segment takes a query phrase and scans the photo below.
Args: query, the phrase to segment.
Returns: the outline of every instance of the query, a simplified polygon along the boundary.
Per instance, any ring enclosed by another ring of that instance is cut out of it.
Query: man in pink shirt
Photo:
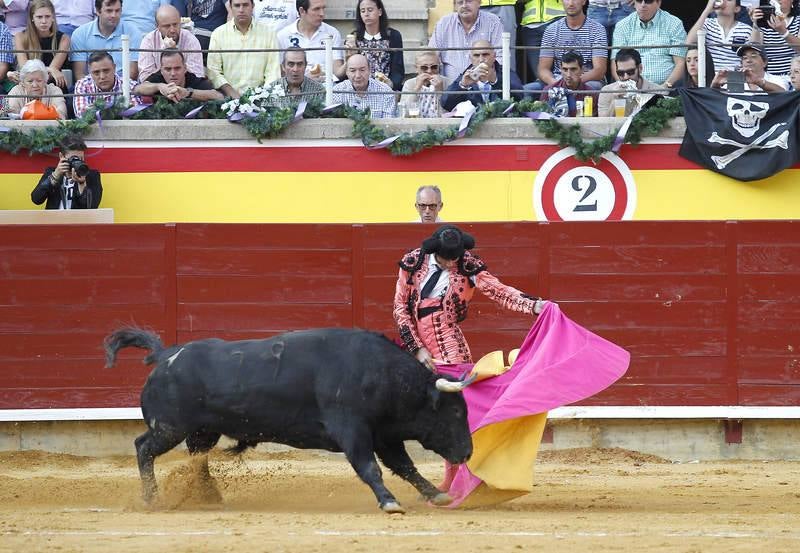
[[[191,32],[181,28],[181,18],[177,9],[171,5],[161,5],[156,12],[156,20],[157,26],[155,30],[144,35],[141,42],[140,49],[145,50],[160,50],[148,52],[144,51],[139,53],[138,65],[139,69],[139,80],[144,81],[151,75],[158,72],[161,66],[160,58],[161,50],[168,48],[176,48],[184,54],[187,71],[201,78],[205,77],[202,55],[199,51],[201,48],[199,42]]]

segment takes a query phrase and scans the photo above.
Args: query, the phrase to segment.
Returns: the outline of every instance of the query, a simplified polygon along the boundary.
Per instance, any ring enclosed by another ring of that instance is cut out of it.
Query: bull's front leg
[[[413,485],[424,498],[435,505],[448,505],[453,499],[446,493],[442,492],[420,474],[408,454],[402,441],[393,443],[376,445],[376,452],[382,463],[395,474]]]
[[[344,416],[338,413],[328,413],[325,418],[325,424],[329,433],[337,442],[358,475],[373,491],[380,507],[386,513],[405,513],[405,509],[401,506],[393,495],[385,486],[382,479],[382,472],[375,457],[371,432],[369,426],[363,421],[351,416]]]

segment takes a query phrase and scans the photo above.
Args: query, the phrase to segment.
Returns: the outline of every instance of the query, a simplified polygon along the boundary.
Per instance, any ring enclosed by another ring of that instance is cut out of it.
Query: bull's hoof
[[[394,502],[387,502],[379,507],[386,513],[391,514],[405,514],[405,510],[399,503],[392,501]]]
[[[430,498],[429,497],[429,501],[432,505],[437,506],[445,506],[450,504],[454,499],[446,493],[442,492]]]

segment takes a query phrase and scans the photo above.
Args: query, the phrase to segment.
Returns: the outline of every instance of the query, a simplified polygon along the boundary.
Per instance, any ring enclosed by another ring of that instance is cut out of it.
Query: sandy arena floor
[[[223,495],[223,503],[210,504],[201,497],[187,453],[173,452],[156,462],[161,491],[160,506],[147,510],[139,498],[139,480],[134,457],[87,458],[36,452],[0,453],[0,552],[197,552],[201,551],[276,552],[503,551],[666,551],[707,553],[711,552],[800,552],[800,462],[736,462],[673,464],[654,457],[621,450],[573,450],[540,454],[534,494],[498,506],[466,511],[431,508],[419,502],[412,487],[391,476],[386,481],[409,513],[389,516],[378,511],[373,497],[340,456],[293,451],[282,453],[249,452],[238,460],[212,453],[211,470]],[[438,463],[423,463],[419,469],[435,482],[442,471]]]

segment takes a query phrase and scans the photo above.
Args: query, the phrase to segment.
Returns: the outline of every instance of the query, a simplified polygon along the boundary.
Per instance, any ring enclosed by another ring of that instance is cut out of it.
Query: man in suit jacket
[[[99,207],[102,196],[102,188],[99,171],[89,169],[84,163],[86,146],[82,139],[77,136],[69,136],[60,144],[59,161],[57,166],[47,168],[31,194],[31,198],[34,203],[40,205],[46,201],[45,209],[95,209]]]
[[[496,60],[496,54],[487,40],[480,40],[473,43],[470,55],[471,63],[447,89],[448,93],[443,96],[442,107],[447,111],[451,111],[461,102],[468,100],[476,106],[502,98],[502,67]],[[515,72],[511,71],[510,76],[510,86],[513,98],[519,100],[523,97],[521,92],[523,85]],[[464,94],[451,94],[460,91]]]

